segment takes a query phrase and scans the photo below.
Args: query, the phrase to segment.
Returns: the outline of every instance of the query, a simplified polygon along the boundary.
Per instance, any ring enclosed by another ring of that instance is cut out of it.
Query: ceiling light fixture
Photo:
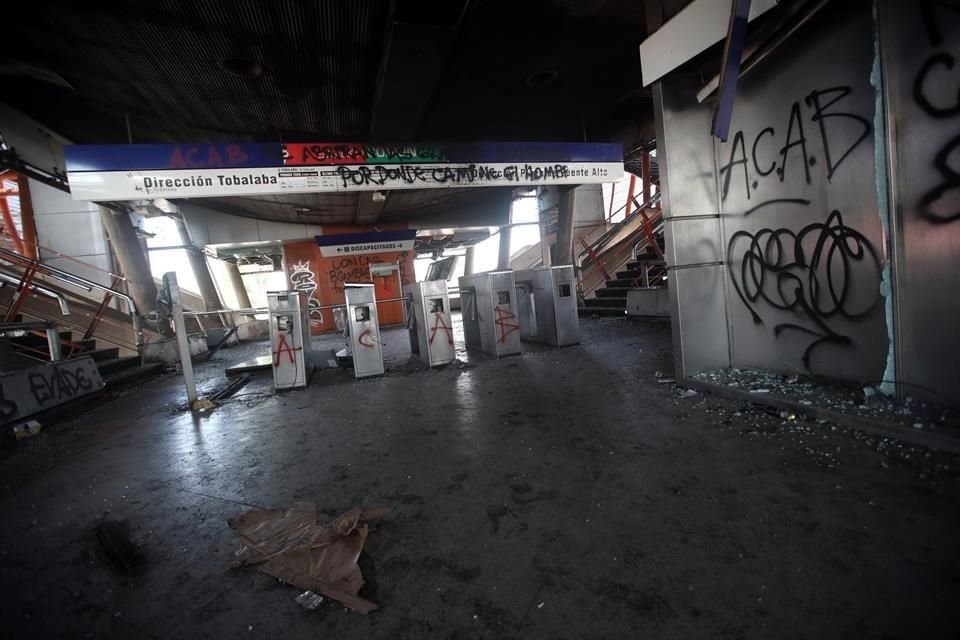
[[[261,76],[264,72],[264,67],[261,63],[254,60],[242,57],[225,57],[218,61],[219,67],[224,71],[235,76],[248,79],[253,79]]]

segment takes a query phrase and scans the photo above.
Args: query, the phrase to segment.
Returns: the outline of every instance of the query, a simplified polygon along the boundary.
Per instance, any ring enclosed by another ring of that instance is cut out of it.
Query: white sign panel
[[[152,198],[189,198],[322,192],[342,192],[453,187],[527,186],[599,183],[618,181],[623,177],[623,162],[558,162],[543,163],[407,164],[316,166],[118,171],[84,171],[67,173],[73,198],[92,201],[133,200]]]

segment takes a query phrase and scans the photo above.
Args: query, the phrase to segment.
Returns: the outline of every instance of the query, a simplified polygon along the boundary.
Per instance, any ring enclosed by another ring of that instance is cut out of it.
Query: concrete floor
[[[158,380],[72,421],[53,426],[0,457],[0,586],[5,637],[249,638],[916,638],[957,637],[960,594],[960,490],[955,459],[802,419],[795,423],[721,398],[679,396],[675,385],[657,383],[655,372],[672,370],[668,325],[584,319],[582,345],[495,361],[481,358],[442,370],[397,373],[361,383],[331,371],[306,390],[271,396],[269,378],[259,378],[206,418],[177,410],[183,392],[175,375]],[[370,541],[369,594],[382,608],[367,617],[328,603],[315,612],[294,603],[297,591],[251,569],[223,571],[238,543],[224,519],[253,506],[285,506],[295,500],[313,501],[330,516],[357,504],[397,506]],[[120,577],[107,568],[92,531],[104,518],[127,522],[147,561],[138,575]],[[223,367],[245,355],[231,348],[200,369],[201,387],[224,384]]]

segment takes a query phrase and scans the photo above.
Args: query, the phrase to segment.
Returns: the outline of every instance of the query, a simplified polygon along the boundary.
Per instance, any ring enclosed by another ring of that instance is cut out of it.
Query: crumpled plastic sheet
[[[379,605],[357,595],[364,582],[360,568],[356,564],[370,531],[393,507],[365,508],[355,507],[342,514],[326,525],[318,524],[315,504],[298,502],[286,509],[264,510],[251,510],[228,520],[228,525],[238,533],[242,544],[229,568],[256,565],[259,570],[306,591],[312,591],[339,602],[348,608],[367,614]]]

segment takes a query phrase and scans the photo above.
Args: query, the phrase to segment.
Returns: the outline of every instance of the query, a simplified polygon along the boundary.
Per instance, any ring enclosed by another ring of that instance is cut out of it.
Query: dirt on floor
[[[960,459],[832,424],[699,393],[661,380],[672,377],[669,324],[584,318],[582,345],[560,349],[531,348],[522,356],[495,360],[472,354],[445,369],[423,370],[407,366],[402,331],[390,334],[393,371],[382,378],[354,381],[347,370],[324,372],[305,390],[274,395],[269,376],[257,375],[242,391],[204,417],[184,412],[181,380],[169,374],[72,420],[51,425],[13,450],[0,452],[0,614],[9,637],[249,638],[955,638],[960,630],[955,602],[960,601]],[[293,600],[301,592],[255,570],[225,572],[238,543],[225,520],[250,508],[285,507],[296,501],[313,502],[326,518],[357,505],[394,505],[365,546],[362,595],[381,607],[365,616],[330,603],[308,611]],[[262,343],[223,351],[197,371],[202,390],[226,384],[223,368],[265,347]],[[129,534],[137,561],[124,566],[103,548],[103,531]]]

